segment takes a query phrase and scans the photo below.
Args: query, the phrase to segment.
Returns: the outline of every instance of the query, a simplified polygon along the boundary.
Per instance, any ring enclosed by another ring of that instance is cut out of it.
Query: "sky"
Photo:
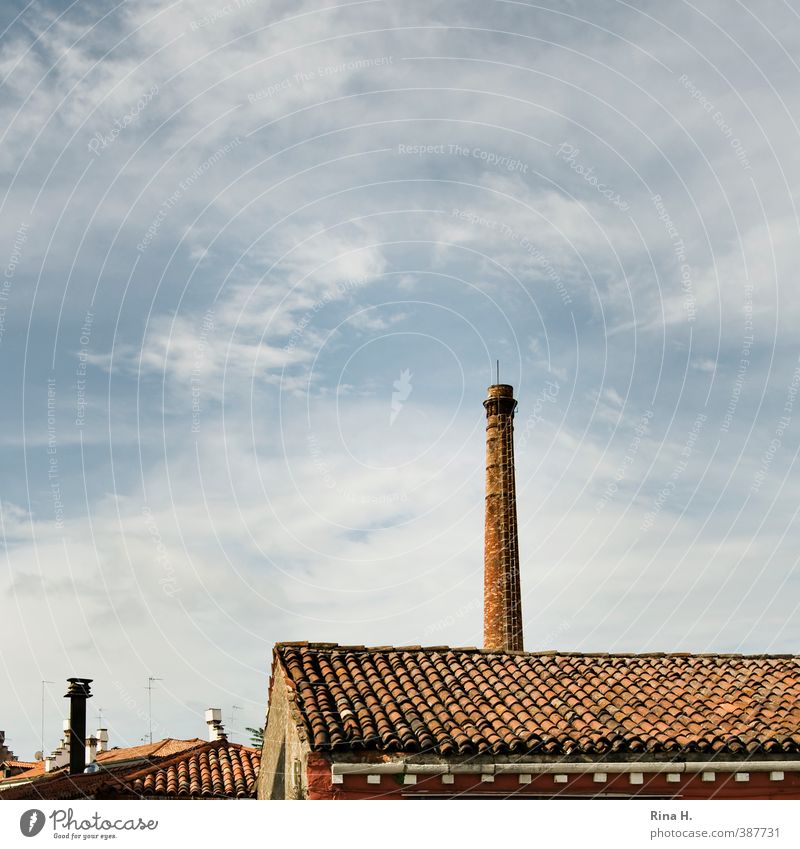
[[[18,758],[56,747],[66,713],[66,677],[93,678],[89,726],[107,725],[113,746],[139,744],[152,724],[154,738],[205,736],[204,709],[219,706],[232,740],[263,724],[274,642],[301,640],[367,645],[481,645],[485,396],[497,363],[517,396],[516,459],[525,645],[531,651],[798,653],[800,648],[798,555],[800,376],[798,245],[800,15],[788,2],[440,2],[233,0],[12,2],[0,9],[0,585],[0,725]]]

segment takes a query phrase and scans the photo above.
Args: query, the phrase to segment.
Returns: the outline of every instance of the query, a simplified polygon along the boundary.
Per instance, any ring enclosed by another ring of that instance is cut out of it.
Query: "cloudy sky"
[[[94,678],[91,718],[101,708],[114,745],[136,744],[147,732],[147,678],[153,675],[153,736],[204,736],[203,708],[219,705],[234,739],[263,722],[272,644],[279,639],[366,644],[476,645],[482,640],[483,399],[496,361],[518,397],[517,466],[526,648],[597,651],[797,652],[800,648],[797,557],[800,427],[798,240],[800,20],[789,2],[445,2],[234,0],[12,2],[0,10],[0,219],[1,507],[0,723],[18,757],[40,748],[41,681],[45,684],[45,748],[55,747],[65,713],[64,678]]]

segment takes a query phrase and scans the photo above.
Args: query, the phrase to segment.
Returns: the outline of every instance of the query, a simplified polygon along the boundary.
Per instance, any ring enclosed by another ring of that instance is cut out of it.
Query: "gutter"
[[[661,761],[615,762],[606,763],[602,762],[520,763],[505,763],[499,762],[482,764],[416,763],[403,760],[373,763],[332,762],[332,775],[346,775],[361,774],[380,775],[385,774],[418,775],[475,774],[489,775],[506,774],[528,775],[543,774],[585,774],[598,773],[615,774],[648,773],[693,774],[706,772],[727,773],[758,772],[800,772],[800,759],[788,761],[764,761],[746,760],[742,761],[666,762]]]

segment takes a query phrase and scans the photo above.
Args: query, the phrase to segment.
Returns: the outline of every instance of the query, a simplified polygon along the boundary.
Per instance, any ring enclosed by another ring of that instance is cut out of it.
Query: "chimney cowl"
[[[92,683],[93,679],[73,677],[67,679],[69,685],[64,698],[80,697],[85,698],[90,698],[91,694],[89,686]]]

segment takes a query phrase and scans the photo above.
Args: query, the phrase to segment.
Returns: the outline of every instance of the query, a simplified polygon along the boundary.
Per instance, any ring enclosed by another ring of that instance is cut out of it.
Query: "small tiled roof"
[[[103,764],[98,772],[70,776],[66,768],[43,775],[39,779],[7,788],[0,795],[1,799],[35,799],[116,798],[157,797],[169,799],[208,798],[248,798],[254,795],[260,755],[256,750],[224,740],[210,742],[195,739],[186,741],[168,740],[146,746],[115,750],[121,756],[110,763]],[[131,761],[134,749],[138,754],[136,762],[123,763],[119,761]],[[142,747],[149,749],[144,755],[141,751]]]
[[[402,753],[425,752],[441,755],[522,754],[612,756],[616,754],[701,752],[710,755],[797,754],[800,750],[800,657],[791,655],[749,656],[744,655],[508,653],[444,647],[350,647],[333,644],[283,643],[276,646],[275,655],[295,696],[298,723],[315,750],[377,750]]]
[[[221,740],[171,758],[155,766],[151,766],[126,776],[126,781],[138,796],[153,796],[177,799],[184,798],[248,798],[253,797],[260,759],[258,750]]]
[[[0,768],[4,767],[17,768],[31,769],[37,766],[37,761],[29,762],[11,759],[12,760],[7,760],[0,763]]]
[[[120,748],[113,748],[97,754],[96,759],[98,763],[104,765],[126,761],[169,756],[194,748],[206,742],[200,738],[193,738],[186,740],[167,738],[162,740],[136,746]]]
[[[72,775],[64,768],[43,775],[37,779],[8,787],[0,792],[0,800],[64,800],[86,798],[93,798],[102,790],[108,791],[111,786],[117,792],[126,789],[118,777],[131,767],[130,766],[104,770],[94,773]]]
[[[205,741],[199,738],[184,740],[167,738],[162,740],[130,747],[116,747],[97,754],[96,759],[98,765],[108,770],[118,765],[128,765],[132,763],[140,767],[143,762],[150,763],[203,745]],[[6,793],[17,785],[27,782],[45,780],[52,783],[56,778],[65,780],[63,785],[48,785],[47,793],[67,793],[70,795],[46,797],[50,798],[75,798],[86,795],[85,787],[96,785],[96,780],[89,781],[81,777],[76,784],[74,776],[69,776],[68,767],[64,766],[46,773],[44,760],[30,764],[30,768],[0,780],[0,792]]]
[[[45,764],[43,760],[38,762],[33,762],[30,767],[10,777],[0,780],[0,790],[7,783],[19,782],[21,780],[29,780],[44,775],[45,769]]]

